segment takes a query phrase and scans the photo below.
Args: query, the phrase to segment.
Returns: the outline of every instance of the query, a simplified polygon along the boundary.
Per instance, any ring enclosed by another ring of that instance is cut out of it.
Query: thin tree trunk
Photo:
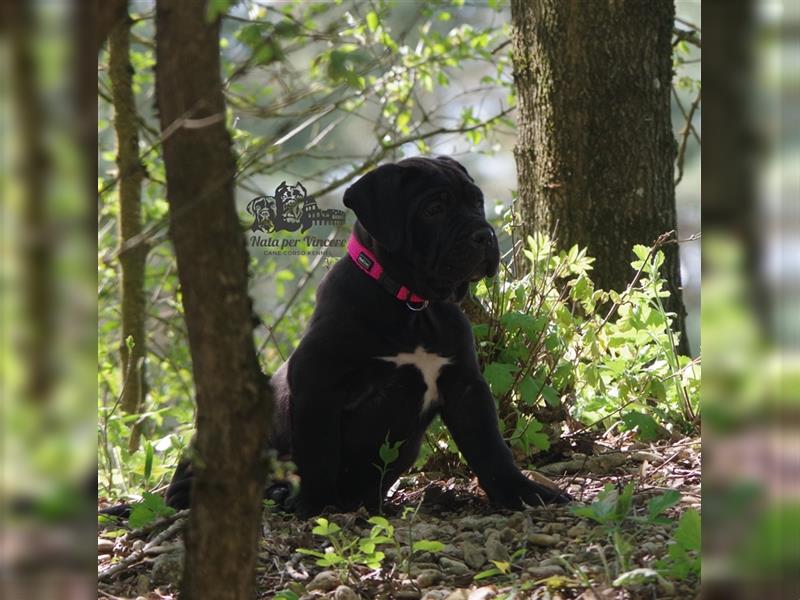
[[[130,62],[130,19],[126,15],[112,28],[109,38],[109,72],[114,110],[114,124],[117,141],[118,196],[119,200],[118,235],[120,249],[125,248],[126,242],[142,233],[141,205],[141,185],[144,173],[139,154],[138,120],[132,84],[132,68]],[[146,346],[145,318],[146,312],[145,287],[145,269],[147,246],[141,243],[120,251],[120,298],[122,323],[120,348],[122,380],[121,407],[128,414],[137,414],[143,409],[146,390],[145,368]],[[128,449],[132,452],[138,449],[142,425],[137,422],[132,429]]]
[[[593,276],[598,287],[622,291],[633,277],[631,248],[636,244],[651,245],[662,233],[676,229],[676,212],[673,180],[676,144],[671,125],[672,36],[674,16],[673,0],[512,0],[512,41],[515,79],[518,95],[518,143],[515,149],[518,177],[517,211],[525,237],[533,231],[555,233],[561,247],[586,246],[596,259]],[[688,354],[682,297],[678,245],[670,244],[663,249],[667,258],[662,268],[671,296],[666,309],[677,314],[673,328],[680,333],[679,352]]]
[[[128,19],[127,4],[127,0],[95,0],[95,30],[94,28],[96,50],[99,54],[103,44],[110,34],[113,28],[118,25],[123,21]],[[84,2],[77,6],[78,10],[86,10],[86,6],[91,3]],[[85,26],[88,24],[83,23],[78,26]],[[92,30],[90,27],[86,33]]]
[[[207,23],[204,3],[188,0],[158,0],[156,7],[156,79],[167,179],[167,193],[170,206],[170,233],[174,242],[197,393],[197,433],[193,463],[196,477],[192,493],[192,510],[186,539],[187,556],[180,596],[185,599],[251,600],[254,596],[255,565],[266,465],[265,448],[271,412],[271,396],[266,378],[260,370],[253,342],[250,298],[247,293],[247,252],[234,201],[234,161],[225,124],[225,107],[220,74],[219,21]]]
[[[22,280],[22,303],[25,317],[24,332],[20,350],[26,370],[23,391],[25,397],[42,405],[50,399],[55,379],[54,358],[54,336],[53,241],[55,232],[48,211],[47,183],[51,170],[51,159],[46,146],[43,103],[37,80],[38,69],[32,39],[33,10],[28,2],[11,2],[5,7],[6,33],[9,38],[9,59],[15,123],[16,169],[19,176],[18,195],[21,217],[20,248]]]

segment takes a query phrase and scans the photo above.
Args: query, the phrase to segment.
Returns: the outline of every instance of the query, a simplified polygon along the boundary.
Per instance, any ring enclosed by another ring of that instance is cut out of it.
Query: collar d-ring
[[[418,312],[424,310],[430,304],[426,299],[419,304],[415,306],[412,302],[408,301],[406,303],[407,308],[415,312]]]

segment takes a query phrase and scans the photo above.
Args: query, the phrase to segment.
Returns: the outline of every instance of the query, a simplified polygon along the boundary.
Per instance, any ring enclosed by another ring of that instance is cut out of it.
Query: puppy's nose
[[[470,238],[472,243],[476,246],[481,247],[490,245],[493,239],[494,235],[493,230],[489,227],[482,227],[471,234]]]

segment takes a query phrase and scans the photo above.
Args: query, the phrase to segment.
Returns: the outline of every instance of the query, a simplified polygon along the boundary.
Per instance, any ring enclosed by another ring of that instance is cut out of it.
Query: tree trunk
[[[516,207],[524,237],[535,231],[554,233],[560,246],[585,245],[596,259],[593,276],[598,288],[623,290],[635,274],[630,266],[634,244],[651,245],[662,233],[676,229],[676,212],[673,180],[676,143],[672,130],[670,106],[674,7],[671,0],[512,0],[512,40],[515,80],[518,96],[518,141],[515,151],[518,176],[518,195]],[[676,313],[674,328],[680,335],[679,351],[688,355],[677,243],[665,246],[666,261],[661,270],[671,294],[666,310]]]
[[[142,233],[141,207],[141,187],[144,171],[139,155],[138,119],[132,85],[132,68],[130,62],[130,20],[126,14],[113,28],[109,36],[109,72],[114,110],[114,124],[117,141],[118,196],[119,200],[118,230],[120,274],[120,298],[122,326],[120,348],[122,379],[121,408],[128,414],[138,414],[143,407],[146,390],[145,367],[146,348],[145,329],[146,306],[145,293],[145,266],[148,245],[141,243],[126,248],[126,242]],[[141,424],[137,422],[132,427],[129,449],[133,453],[139,446]]]
[[[96,0],[95,29],[93,30],[96,40],[96,51],[99,53],[105,40],[109,36],[112,29],[123,21],[128,19],[127,4],[127,0]],[[80,3],[77,10],[86,10],[88,3]]]
[[[25,398],[39,404],[45,404],[51,399],[55,381],[54,330],[53,242],[56,231],[48,210],[47,182],[51,174],[52,159],[46,142],[43,101],[37,79],[39,71],[32,33],[34,18],[33,9],[28,2],[11,2],[5,7],[5,33],[8,37],[10,76],[14,118],[15,171],[18,176],[17,202],[20,207],[20,251],[21,293],[24,321],[20,350],[25,371],[22,385]]]
[[[187,555],[181,591],[182,599],[253,599],[255,565],[266,465],[266,442],[271,411],[271,396],[266,378],[260,371],[252,335],[251,302],[247,292],[247,252],[234,201],[234,161],[225,124],[225,106],[221,83],[219,51],[219,21],[206,22],[205,3],[192,0],[158,0],[156,7],[156,81],[170,209],[170,231],[175,249],[197,394],[197,433],[193,465],[196,477],[192,493],[192,510],[186,538]]]

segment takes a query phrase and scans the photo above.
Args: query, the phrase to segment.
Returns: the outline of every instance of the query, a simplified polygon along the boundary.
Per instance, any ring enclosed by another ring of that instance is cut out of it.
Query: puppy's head
[[[499,251],[495,233],[485,218],[483,194],[462,165],[449,157],[427,158],[416,157],[381,166],[368,173],[345,191],[344,204],[355,212],[362,230],[370,237],[371,244],[390,275],[419,294],[432,300],[459,300],[465,295],[469,282],[496,274],[499,264]]]

